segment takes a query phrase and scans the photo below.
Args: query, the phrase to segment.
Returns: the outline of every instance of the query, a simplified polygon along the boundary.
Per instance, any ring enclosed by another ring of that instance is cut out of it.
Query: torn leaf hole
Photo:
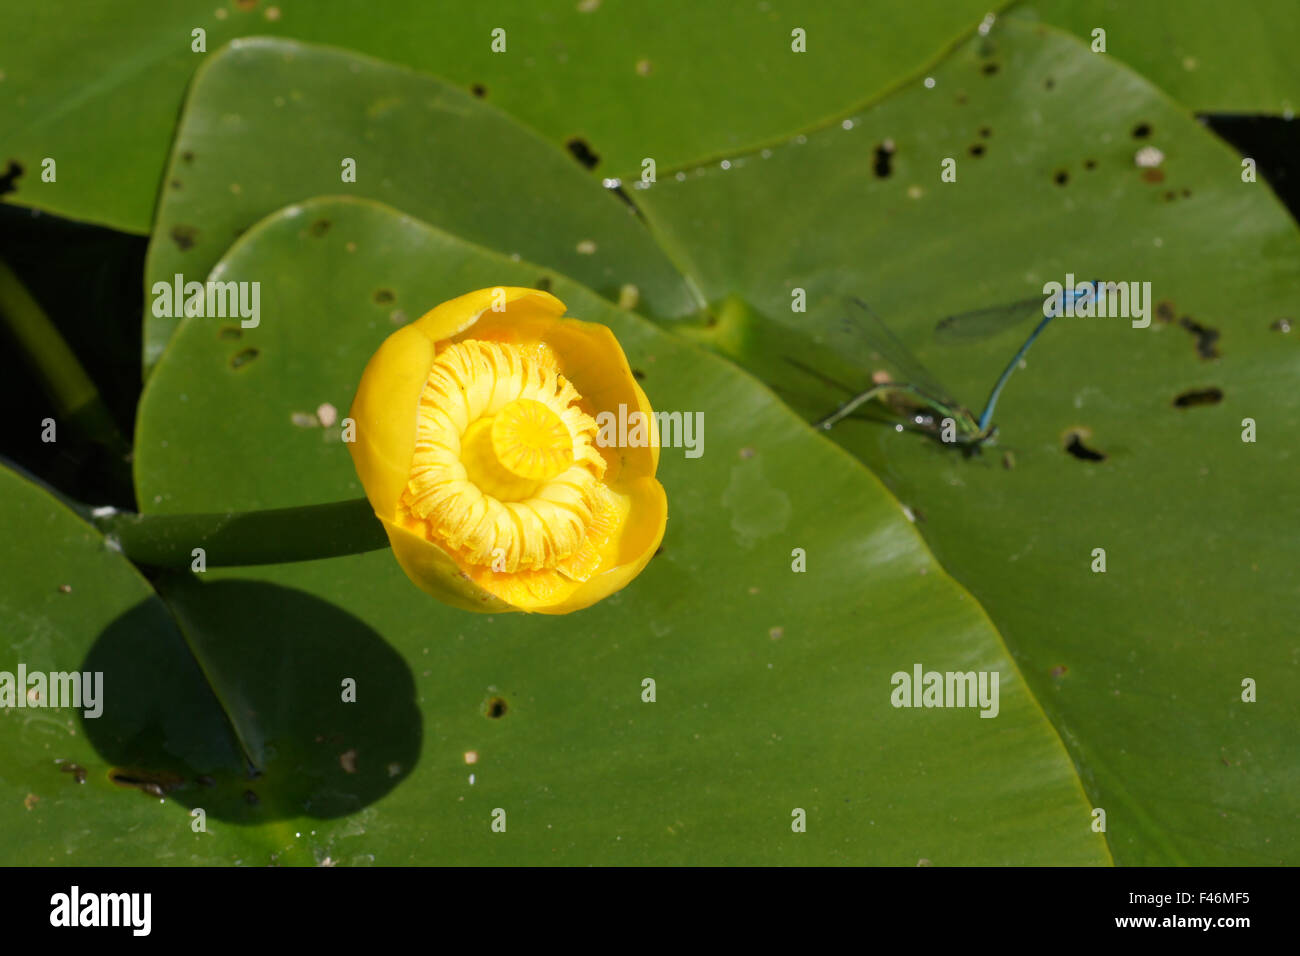
[[[1218,404],[1223,400],[1224,394],[1222,390],[1216,387],[1209,387],[1200,389],[1193,389],[1183,392],[1174,399],[1173,405],[1178,408],[1187,408],[1204,405]]]
[[[593,169],[599,163],[600,159],[585,140],[579,137],[573,137],[566,142],[566,146],[574,157],[588,170]]]
[[[1066,433],[1064,445],[1065,451],[1077,459],[1085,461],[1104,461],[1107,456],[1102,452],[1087,446],[1084,440],[1091,437],[1089,432],[1079,429],[1072,429]]]
[[[892,140],[887,140],[876,147],[873,160],[873,171],[878,178],[888,178],[892,172],[892,157],[896,149]]]
[[[24,167],[16,161],[10,160],[7,164],[4,173],[0,175],[0,195],[15,191],[16,188],[14,184],[18,178],[24,174]]]
[[[193,247],[200,231],[196,227],[182,224],[176,224],[170,231],[169,235],[181,251],[186,251]]]
[[[238,369],[254,360],[260,354],[258,349],[254,348],[246,348],[232,355],[229,361],[231,369]]]
[[[1203,359],[1212,359],[1219,358],[1220,354],[1217,345],[1220,334],[1218,330],[1198,323],[1189,316],[1183,316],[1179,321],[1180,325],[1196,337],[1196,348],[1199,356]]]
[[[108,777],[111,782],[121,787],[138,789],[147,795],[161,799],[168,793],[182,786],[184,782],[183,778],[176,774],[164,771],[146,771],[118,768],[114,768],[109,771]]]

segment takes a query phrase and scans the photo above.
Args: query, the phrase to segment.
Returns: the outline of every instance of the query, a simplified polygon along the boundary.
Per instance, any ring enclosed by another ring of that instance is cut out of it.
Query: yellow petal
[[[622,589],[642,572],[661,544],[667,521],[667,498],[662,485],[654,478],[641,478],[628,489],[629,505],[628,520],[612,545],[614,556],[610,567],[586,581],[567,597],[549,605],[527,609],[538,613],[565,614],[588,607]]]
[[[479,587],[459,567],[451,556],[436,545],[381,517],[397,561],[413,583],[423,590],[447,604],[471,611],[497,613],[518,610]]]
[[[477,323],[485,315],[508,317],[511,321],[562,316],[565,310],[564,304],[547,292],[535,289],[519,287],[495,287],[475,291],[448,301],[432,309],[411,325],[435,342],[449,339]],[[493,305],[504,306],[504,312],[492,312]]]
[[[395,515],[397,501],[406,485],[414,452],[418,402],[435,357],[434,342],[410,325],[396,331],[384,341],[364,370],[350,413],[356,424],[355,441],[348,444],[358,475],[376,513],[382,519],[390,519]]]

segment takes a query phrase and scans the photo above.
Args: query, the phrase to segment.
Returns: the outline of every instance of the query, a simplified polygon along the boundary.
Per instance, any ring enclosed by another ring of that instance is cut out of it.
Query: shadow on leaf
[[[109,778],[119,785],[205,811],[206,816],[245,825],[302,816],[324,819],[352,814],[385,795],[413,770],[420,752],[422,729],[413,676],[403,659],[370,626],[332,605],[302,592],[265,583],[234,580],[201,583],[190,575],[177,575],[158,582],[185,639],[163,648],[157,645],[159,604],[144,602],[114,621],[95,641],[80,669],[103,674],[101,716],[80,718],[84,734],[113,769]]]

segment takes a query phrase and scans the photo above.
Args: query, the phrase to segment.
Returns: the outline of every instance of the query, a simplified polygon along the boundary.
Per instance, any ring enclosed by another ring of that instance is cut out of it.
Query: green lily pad
[[[148,294],[157,282],[174,283],[176,274],[201,283],[235,236],[267,214],[294,201],[322,194],[349,193],[390,202],[478,242],[507,243],[506,251],[571,274],[607,297],[617,299],[625,285],[635,286],[646,313],[671,317],[695,311],[699,301],[624,204],[591,181],[577,164],[498,111],[437,79],[341,51],[280,40],[242,40],[209,58],[198,73],[178,132],[146,264]],[[153,365],[177,322],[149,306],[145,322],[145,362]],[[344,160],[356,161],[356,182],[342,181]],[[406,315],[414,305],[392,298],[388,311]]]
[[[380,10],[351,0],[176,0],[163,4],[128,5],[49,0],[21,10],[23,44],[14,44],[0,64],[0,161],[15,161],[23,170],[10,200],[139,233],[148,231],[185,85],[208,54],[232,39],[261,33],[334,44],[444,77],[458,86],[475,89],[558,145],[580,138],[601,176],[639,175],[646,156],[665,166],[753,144],[860,101],[916,69],[980,20],[987,6],[977,0],[920,0],[864,17],[853,0],[802,7],[784,0],[760,4],[627,4],[588,2],[430,5],[422,0],[390,0]],[[41,161],[56,158],[60,175],[56,183],[40,182]],[[792,53],[792,31],[805,29],[807,53]],[[310,144],[328,126],[324,118],[299,145]],[[493,52],[495,29],[504,30],[505,51]],[[194,30],[205,30],[203,52],[194,52]]]
[[[170,609],[114,546],[47,492],[7,469],[0,469],[0,505],[6,528],[20,540],[43,542],[39,549],[9,549],[0,561],[0,606],[9,625],[0,657],[1,684],[21,673],[45,675],[43,707],[41,684],[31,683],[24,707],[0,706],[0,797],[10,810],[0,842],[5,862],[50,865],[254,864],[334,861],[367,863],[372,856],[337,842],[357,829],[375,802],[405,781],[418,756],[423,729],[410,668],[377,633],[329,601],[262,582],[203,582],[178,576],[167,581]],[[258,640],[211,640],[225,628],[242,629],[252,607],[261,623]],[[361,694],[355,704],[340,704],[342,675],[384,694]],[[52,674],[79,675],[75,700],[56,692]],[[287,817],[316,839],[297,843]]]
[[[326,198],[281,211],[246,232],[219,264],[224,279],[262,282],[263,322],[231,339],[217,320],[187,317],[149,382],[139,418],[136,471],[140,500],[153,513],[275,507],[349,497],[360,491],[337,427],[299,417],[328,401],[343,416],[368,356],[396,326],[373,292],[380,282],[416,312],[475,287],[529,283],[542,272],[573,315],[611,325],[656,408],[704,414],[703,455],[665,447],[660,468],[671,513],[662,551],[625,591],[569,617],[472,615],[440,605],[412,586],[387,552],[247,569],[211,569],[187,590],[165,589],[195,646],[221,648],[232,662],[243,648],[285,637],[292,615],[274,608],[282,590],[331,605],[394,648],[412,669],[423,728],[418,759],[392,791],[353,816],[325,820],[288,818],[273,834],[312,859],[371,853],[377,862],[646,863],[1106,863],[1109,857],[1069,760],[980,608],[935,562],[899,506],[874,477],[732,365],[663,332],[561,276],[485,251],[372,201]],[[918,664],[937,671],[998,671],[1001,691],[998,717],[983,720],[976,709],[894,708],[890,675]],[[213,682],[226,700],[272,682],[304,684],[293,667],[269,675],[230,665]],[[359,698],[405,701],[404,680],[361,679]],[[349,672],[317,618],[302,633],[322,636],[319,671]],[[359,746],[357,767],[393,759]],[[792,570],[796,547],[807,553],[807,572]],[[799,809],[807,813],[807,833],[791,831]],[[496,810],[505,812],[506,833],[491,829]],[[282,739],[279,747],[295,753],[311,744]],[[647,677],[655,682],[655,702],[642,700]],[[257,355],[232,367],[231,358],[248,349]]]
[[[1067,276],[1149,282],[1155,306],[1147,329],[1120,318],[1060,318],[1040,337],[997,408],[1001,447],[969,460],[919,434],[900,434],[877,421],[846,420],[830,435],[876,471],[921,520],[920,527],[941,561],[988,609],[1075,759],[1093,801],[1108,812],[1107,838],[1120,863],[1294,863],[1300,856],[1295,735],[1297,677],[1292,620],[1300,545],[1283,530],[1299,506],[1291,464],[1300,422],[1300,340],[1289,329],[1300,279],[1300,232],[1265,184],[1243,182],[1240,159],[1143,79],[1059,32],[1012,21],[961,48],[933,72],[870,109],[767,152],[735,158],[729,169],[685,170],[635,194],[664,245],[717,307],[717,324],[686,331],[759,374],[811,420],[822,417],[869,383],[876,368],[861,337],[842,328],[844,295],[859,295],[975,411],[1033,323],[981,341],[947,345],[933,330],[942,316],[1035,295]],[[790,311],[795,287],[808,292],[808,312]],[[1247,679],[1260,682],[1257,703],[1242,700]],[[942,163],[956,160],[956,182],[941,181]],[[1093,572],[1098,548],[1106,550],[1106,573]],[[1259,428],[1256,442],[1243,441],[1249,418]]]
[[[1288,114],[1300,107],[1300,73],[1294,68],[1298,34],[1295,4],[1289,0],[1258,0],[1247,5],[1222,4],[1211,0],[1179,0],[1175,3],[1125,3],[1112,0],[1026,0],[1012,7],[1012,15],[1032,21],[1038,19],[1072,32],[1091,47],[1097,28],[1106,30],[1106,53],[1119,58],[1183,104],[1198,112],[1265,112]]]

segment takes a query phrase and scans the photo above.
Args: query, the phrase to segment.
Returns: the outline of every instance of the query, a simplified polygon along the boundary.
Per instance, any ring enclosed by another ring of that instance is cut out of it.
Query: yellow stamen
[[[491,432],[492,446],[499,462],[506,470],[521,478],[543,481],[556,477],[573,463],[573,438],[561,418],[541,402],[529,399],[519,399],[506,405],[494,419]]]
[[[461,439],[461,460],[465,467],[468,480],[482,491],[501,501],[521,501],[533,497],[547,482],[567,470],[574,462],[574,439],[564,421],[546,405],[533,399],[518,399],[505,405],[496,415],[478,419],[471,424]]]
[[[579,407],[581,396],[544,354],[504,342],[467,340],[444,347],[431,368],[417,413],[416,448],[407,485],[397,508],[400,523],[443,548],[486,586],[499,573],[538,572],[584,581],[599,569],[599,545],[613,532],[617,505],[601,482],[606,465],[595,444],[596,422]],[[537,578],[536,588],[557,586]]]

